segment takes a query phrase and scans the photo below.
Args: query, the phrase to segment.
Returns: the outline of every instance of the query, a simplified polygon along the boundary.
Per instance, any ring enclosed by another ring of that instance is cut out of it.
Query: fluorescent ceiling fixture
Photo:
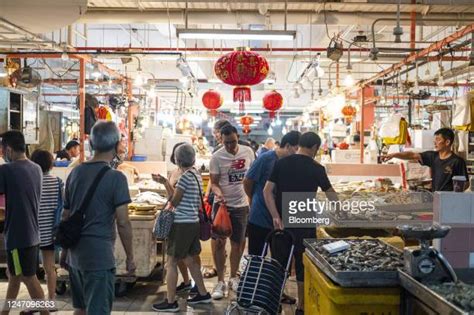
[[[181,39],[203,39],[226,40],[251,40],[274,41],[290,41],[294,40],[296,35],[296,31],[277,31],[255,30],[227,30],[205,29],[178,29],[176,32],[178,37]]]
[[[245,112],[249,114],[263,114],[264,112],[264,110],[258,109],[253,110],[251,109],[246,109]],[[241,112],[237,109],[232,109],[231,108],[230,113],[235,114],[240,114]],[[262,119],[259,117],[258,117],[258,118]]]
[[[211,79],[208,79],[207,82],[210,83],[223,83],[221,80],[217,79],[213,79],[215,78]]]

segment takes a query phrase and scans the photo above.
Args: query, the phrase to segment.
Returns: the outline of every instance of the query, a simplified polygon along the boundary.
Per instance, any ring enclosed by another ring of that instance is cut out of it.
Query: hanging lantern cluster
[[[223,98],[220,93],[212,89],[210,89],[203,94],[202,98],[202,102],[205,108],[206,107],[210,112],[210,116],[214,118],[217,114],[217,109],[218,109],[222,106],[223,102]]]
[[[250,125],[254,123],[254,118],[251,116],[247,115],[240,117],[240,124],[242,125],[242,129],[244,134],[249,134],[251,131]]]
[[[345,105],[342,109],[341,111],[345,118],[347,123],[351,123],[353,118],[356,114],[357,110],[354,106],[350,105]]]
[[[245,102],[251,101],[251,91],[249,86],[255,85],[260,83],[267,77],[269,70],[269,66],[267,60],[262,56],[244,47],[234,49],[236,50],[223,56],[218,59],[214,67],[215,74],[220,80],[229,85],[235,86],[233,93],[233,98],[234,102],[239,102],[239,109],[242,113],[245,108]]]
[[[263,99],[263,105],[265,109],[269,111],[269,116],[272,120],[275,116],[276,112],[282,108],[283,104],[283,98],[281,94],[274,90],[265,95]]]

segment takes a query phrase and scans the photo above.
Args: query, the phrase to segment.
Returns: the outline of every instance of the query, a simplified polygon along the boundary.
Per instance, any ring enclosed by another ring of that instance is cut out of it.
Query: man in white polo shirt
[[[229,285],[232,290],[236,291],[238,286],[237,272],[245,244],[245,237],[249,208],[249,201],[244,191],[243,182],[245,175],[255,158],[254,154],[251,148],[238,144],[239,137],[235,127],[229,125],[221,128],[221,135],[223,147],[213,154],[210,164],[210,173],[212,186],[212,190],[215,195],[215,202],[220,202],[225,203],[228,209],[232,225],[230,264],[231,268]],[[226,285],[224,279],[226,258],[225,251],[226,239],[215,236],[212,240],[212,247],[214,262],[216,267],[218,278],[218,282],[212,293],[212,297],[217,300],[223,298],[226,289]]]

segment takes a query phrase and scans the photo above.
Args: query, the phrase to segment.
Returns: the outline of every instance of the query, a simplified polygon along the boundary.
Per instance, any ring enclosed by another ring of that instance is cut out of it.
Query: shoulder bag
[[[105,174],[111,168],[108,166],[104,166],[99,172],[95,178],[92,184],[89,188],[81,205],[68,219],[60,222],[54,234],[54,243],[60,246],[65,249],[69,249],[74,247],[79,242],[81,235],[82,229],[84,225],[85,217],[85,212],[88,207],[100,181],[101,181]]]
[[[205,207],[202,193],[200,183],[196,175],[191,171],[191,173],[195,179],[197,183],[199,191],[199,194],[201,202],[201,207],[199,211],[200,234],[200,240],[202,241],[206,241],[210,239],[211,237],[212,223],[205,210]]]

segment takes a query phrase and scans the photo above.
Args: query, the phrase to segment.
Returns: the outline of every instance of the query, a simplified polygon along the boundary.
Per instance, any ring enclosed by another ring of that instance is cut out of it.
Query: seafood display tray
[[[400,285],[412,295],[418,299],[440,314],[459,315],[469,315],[469,313],[461,309],[445,299],[443,297],[419,282],[403,271],[399,270]]]
[[[341,271],[337,270],[321,255],[314,249],[312,243],[316,239],[305,239],[304,244],[306,248],[306,253],[312,262],[327,276],[333,281],[342,287],[357,287],[361,288],[374,287],[395,287],[399,286],[398,272],[396,270],[392,271]],[[394,250],[401,253],[401,251],[395,247],[388,244],[387,245]],[[334,241],[343,240],[345,239],[333,239]]]
[[[433,222],[430,220],[345,220],[337,219],[331,214],[329,214],[332,224],[332,226],[340,227],[353,228],[396,228],[401,225],[422,226],[431,226]]]

